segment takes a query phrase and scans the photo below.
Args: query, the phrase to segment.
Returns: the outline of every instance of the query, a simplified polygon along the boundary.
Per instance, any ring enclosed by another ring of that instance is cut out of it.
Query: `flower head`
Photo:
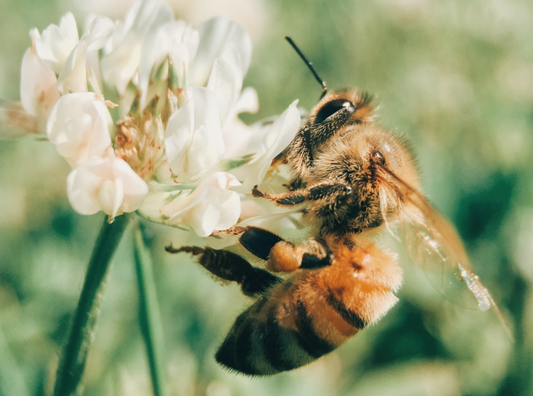
[[[257,95],[251,87],[242,91],[244,77],[250,65],[252,44],[248,33],[236,22],[220,17],[205,22],[197,28],[175,19],[169,6],[157,0],[136,2],[124,21],[113,22],[106,18],[94,17],[78,40],[77,26],[72,14],[66,14],[57,25],[51,25],[40,34],[35,28],[31,33],[32,45],[23,58],[21,90],[22,109],[13,103],[0,102],[0,123],[16,121],[14,110],[32,122],[16,125],[20,129],[32,123],[32,132],[44,132],[73,169],[67,179],[67,194],[74,209],[83,215],[102,211],[112,218],[122,213],[135,211],[151,220],[181,228],[189,228],[202,238],[236,224],[241,218],[241,200],[246,200],[252,186],[262,181],[273,158],[284,149],[298,129],[300,118],[294,102],[275,122],[248,126],[238,119],[239,113],[257,111]]]

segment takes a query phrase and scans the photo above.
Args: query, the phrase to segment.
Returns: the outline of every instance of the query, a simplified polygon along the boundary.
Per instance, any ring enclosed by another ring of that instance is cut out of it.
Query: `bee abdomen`
[[[238,317],[228,335],[220,347],[216,355],[216,360],[227,368],[241,372],[248,375],[272,375],[277,373],[294,369],[306,364],[315,359],[307,354],[300,345],[299,334],[294,330],[281,326],[277,318],[277,311],[281,307],[276,304],[267,304],[267,312],[263,312],[259,315],[253,315],[253,306]]]
[[[334,350],[339,345],[335,345],[331,342],[323,338],[316,332],[316,328],[313,322],[313,318],[310,314],[305,304],[300,299],[296,303],[296,312],[295,323],[298,330],[298,343],[305,352],[314,359],[316,359]]]
[[[277,300],[273,298],[264,298],[258,301],[237,318],[230,332],[216,354],[217,361],[231,370],[235,370],[250,375],[270,375],[294,369],[308,364],[326,354],[330,353],[364,326],[364,322],[360,319],[353,319],[358,315],[352,314],[348,322],[348,313],[341,313],[342,309],[337,305],[334,309],[338,310],[339,320],[343,320],[354,329],[349,335],[338,335],[332,339],[328,334],[338,333],[334,324],[330,322],[322,323],[319,328],[317,324],[316,312],[311,312],[307,303],[298,297],[291,300]]]
[[[256,375],[260,374],[254,364],[252,342],[252,335],[253,335],[251,323],[248,316],[250,308],[237,318],[231,330],[215,355],[216,360],[226,368],[244,373],[250,375]]]
[[[347,324],[351,325],[354,329],[361,330],[366,326],[365,320],[355,312],[347,307],[342,300],[336,297],[334,292],[328,287],[328,292],[326,298],[326,303],[338,313],[339,315]]]

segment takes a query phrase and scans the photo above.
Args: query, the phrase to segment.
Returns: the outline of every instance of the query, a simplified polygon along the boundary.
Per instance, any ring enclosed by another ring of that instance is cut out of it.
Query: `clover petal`
[[[21,70],[21,88],[20,92],[22,105],[27,113],[37,117],[43,126],[51,108],[59,98],[59,92],[56,86],[57,79],[55,73],[41,60],[36,51],[35,45],[40,36],[37,30],[33,29],[30,33],[32,40],[32,47],[29,48],[24,55]]]
[[[102,157],[92,157],[80,166],[71,171],[67,178],[67,191],[69,200],[72,206],[77,212],[87,215],[101,211],[113,217],[125,212],[132,212],[139,208],[148,192],[148,186],[129,166],[126,162],[111,155]]]
[[[41,38],[36,41],[36,51],[40,58],[53,70],[55,74],[59,74],[62,68],[72,51],[78,43],[79,39],[76,22],[73,15],[69,12],[62,17],[59,26],[52,24],[45,29],[42,33]]]
[[[236,79],[241,82],[249,67],[251,58],[252,48],[251,40],[247,31],[238,23],[223,17],[218,17],[207,21],[198,27],[200,35],[200,41],[197,53],[191,67],[191,84],[203,86],[208,82],[211,73],[216,59],[221,58],[228,62],[237,74]],[[240,91],[242,85],[237,89]]]
[[[221,130],[217,98],[210,90],[200,87],[193,87],[187,91],[189,95],[189,101],[170,118],[168,123],[165,141],[165,149],[172,172],[177,176],[175,181],[187,181],[197,178],[219,162],[224,154],[224,143]]]
[[[110,19],[102,17],[97,17],[92,20],[83,36],[70,54],[59,74],[58,83],[58,88],[62,94],[81,92],[87,92],[87,60],[88,52],[99,50],[104,46],[110,35],[114,24]]]
[[[240,185],[236,178],[229,173],[219,172],[215,172],[200,183],[193,193],[185,197],[179,196],[163,207],[162,212],[168,219],[167,224],[174,225],[180,224],[189,225],[199,236],[206,237],[216,230],[220,230],[229,228],[237,222],[240,214],[240,201],[239,194],[228,189]]]
[[[112,121],[106,106],[100,98],[93,93],[82,93],[63,95],[51,111],[47,125],[47,134],[51,142],[55,144],[58,151],[72,166],[78,165],[95,155],[102,155],[111,144],[109,126]]]
[[[124,23],[116,26],[106,48],[106,53],[101,60],[102,75],[105,81],[116,88],[121,95],[124,95],[127,86],[132,79],[139,68],[141,60],[141,50],[143,43],[147,36],[157,30],[157,28],[173,20],[173,12],[170,6],[160,1],[139,1],[132,8],[128,14]]]

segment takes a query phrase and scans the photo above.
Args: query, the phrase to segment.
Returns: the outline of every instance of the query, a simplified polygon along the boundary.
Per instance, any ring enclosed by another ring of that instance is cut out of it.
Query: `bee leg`
[[[268,260],[265,266],[269,270],[273,272],[291,272],[300,269],[318,269],[332,264],[332,251],[323,243],[315,239],[311,239],[303,245],[295,245],[289,242],[283,240],[277,243],[270,251]]]
[[[284,184],[282,185],[288,189],[288,191],[293,191],[303,189],[305,189],[306,185],[301,178],[297,177],[296,177],[288,184]]]
[[[351,186],[345,183],[341,183],[333,181],[325,181],[327,182],[318,183],[307,188],[307,194],[309,200],[319,200],[334,195],[349,195],[353,192]]]
[[[288,150],[286,147],[286,149],[276,156],[272,161],[269,168],[268,173],[269,174],[273,174],[278,173],[280,172],[279,167],[280,165],[287,164],[287,156]]]
[[[242,292],[246,295],[253,296],[263,293],[272,286],[280,282],[281,279],[267,271],[259,268],[254,267],[243,258],[236,254],[228,251],[209,248],[204,248],[193,246],[185,246],[177,249],[169,246],[165,249],[171,253],[178,253],[183,252],[190,253],[194,256],[198,256],[198,263],[214,275],[224,280],[235,282],[241,285]]]
[[[222,234],[229,235],[240,235],[244,233],[248,227],[245,227],[236,225],[224,230],[216,230],[212,232],[209,236],[217,236]]]
[[[277,205],[282,206],[291,206],[296,205],[302,203],[306,200],[305,194],[305,190],[290,191],[288,192],[276,195],[274,194],[264,193],[258,190],[257,186],[254,186],[252,193],[253,197],[264,198],[276,202]]]
[[[331,265],[331,256],[328,255],[321,258],[315,255],[307,253],[303,254],[300,269],[319,269]]]
[[[283,240],[281,237],[265,229],[254,226],[234,226],[226,230],[215,231],[209,236],[214,236],[222,234],[233,235],[240,235],[239,240],[242,246],[257,257],[266,261],[268,258],[269,253],[272,247],[278,242]]]
[[[258,227],[248,226],[240,238],[240,242],[243,247],[256,256],[264,260],[268,260],[271,249],[279,242],[284,240],[277,235],[269,231]]]
[[[307,178],[310,169],[312,168],[314,159],[313,153],[313,149],[311,141],[311,132],[309,126],[305,124],[297,133],[287,152],[287,160],[293,167],[298,177],[303,179]]]
[[[253,196],[267,199],[274,201],[278,206],[292,206],[303,203],[306,201],[313,201],[322,199],[334,195],[348,195],[352,193],[352,189],[348,184],[332,181],[328,181],[316,184],[303,190],[290,191],[288,192],[276,195],[262,192],[258,190],[257,186],[254,186],[252,193]]]
[[[356,109],[353,105],[350,106],[344,106],[333,115],[329,117],[320,124],[312,126],[308,125],[303,126],[297,133],[293,141],[287,154],[288,162],[293,164],[297,175],[305,179],[313,165],[315,151],[320,147],[340,130],[352,116]]]
[[[332,252],[323,240],[313,239],[309,241],[303,246],[297,246],[290,242],[286,241],[279,236],[269,231],[259,227],[249,226],[241,236],[240,241],[241,245],[246,248],[249,252],[262,259],[267,261],[266,266],[268,270],[275,272],[289,272],[299,269],[317,269],[331,264],[331,256]]]

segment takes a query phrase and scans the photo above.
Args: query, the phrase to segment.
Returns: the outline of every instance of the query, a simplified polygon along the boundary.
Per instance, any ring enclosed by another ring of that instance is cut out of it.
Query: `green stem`
[[[130,219],[129,215],[122,215],[117,217],[113,223],[109,224],[106,218],[98,236],[88,267],[84,283],[78,303],[67,343],[65,347],[59,365],[54,390],[54,396],[68,396],[78,392],[85,367],[88,351],[92,342],[100,307],[102,301],[106,275],[110,266],[110,262]]]
[[[145,245],[140,223],[134,230],[135,261],[139,292],[139,317],[141,330],[147,352],[152,382],[153,392],[155,396],[164,396],[168,395],[164,373],[163,352],[163,334],[159,309],[154,279],[152,269],[151,257]]]

